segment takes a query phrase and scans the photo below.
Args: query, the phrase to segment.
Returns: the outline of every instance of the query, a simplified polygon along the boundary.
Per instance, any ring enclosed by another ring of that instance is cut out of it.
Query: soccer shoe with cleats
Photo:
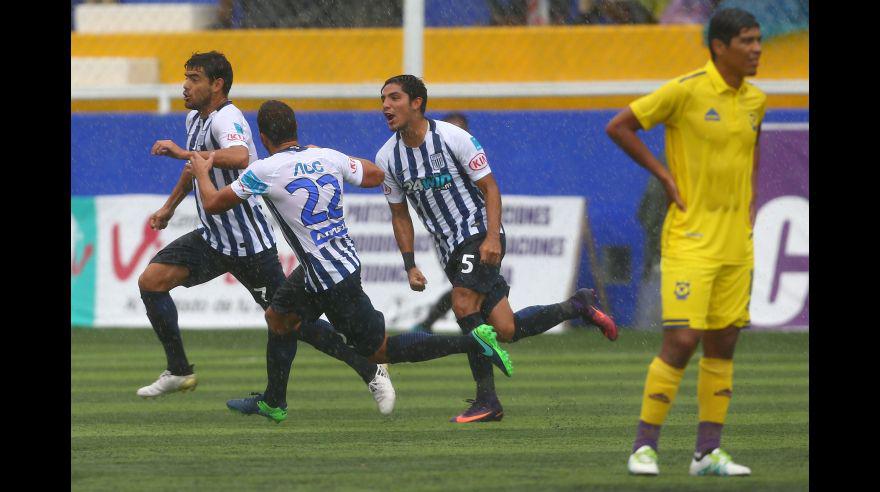
[[[265,403],[265,399],[263,393],[251,393],[252,396],[247,398],[228,400],[226,404],[229,409],[240,413],[244,415],[253,415],[255,414],[263,416],[277,423],[279,423],[286,419],[287,415],[287,408],[279,407],[272,407]]]
[[[585,323],[594,325],[598,327],[606,338],[614,342],[618,337],[618,330],[616,324],[612,318],[595,307],[598,302],[598,298],[594,290],[585,288],[576,291],[569,300],[576,309]]]
[[[658,459],[656,451],[648,445],[644,445],[631,454],[628,461],[628,469],[630,474],[637,475],[649,475],[653,476],[659,474]]]
[[[489,358],[507,377],[511,377],[513,373],[513,365],[508,353],[500,347],[497,341],[497,336],[492,325],[483,324],[471,331],[470,335],[479,343],[481,351],[479,353],[483,356]]]
[[[166,370],[160,374],[158,379],[150,385],[142,387],[137,390],[137,395],[143,398],[152,398],[161,396],[169,393],[178,392],[195,391],[198,381],[195,373],[182,376],[174,375],[168,370]]]
[[[464,401],[471,403],[470,407],[462,413],[450,419],[450,422],[457,423],[485,422],[496,421],[501,421],[503,417],[503,409],[501,405],[497,400],[493,402],[488,402],[469,399]]]
[[[368,384],[368,388],[376,402],[379,412],[384,415],[390,415],[394,408],[396,397],[396,392],[391,382],[389,374],[387,370],[387,365],[383,364],[379,364],[373,380]]]
[[[751,472],[750,468],[733,462],[731,456],[720,448],[717,448],[711,452],[705,455],[698,460],[696,456],[692,459],[690,466],[689,472],[691,476],[749,476]]]

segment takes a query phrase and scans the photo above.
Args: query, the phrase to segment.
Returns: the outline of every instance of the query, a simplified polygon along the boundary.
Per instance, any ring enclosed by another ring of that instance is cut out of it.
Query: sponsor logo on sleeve
[[[236,132],[240,134],[244,134],[243,127],[238,123],[233,123],[235,128]]]
[[[353,158],[349,157],[349,159],[348,159],[351,172],[356,173],[358,168],[359,162],[359,161]]]
[[[475,171],[480,170],[484,168],[488,165],[488,160],[484,153],[481,152],[474,156],[468,164],[471,169]]]
[[[242,134],[236,133],[228,133],[226,136],[226,140],[231,142],[232,141],[237,141],[246,142],[246,136]]]
[[[385,195],[390,195],[392,191],[390,187],[386,184],[383,183],[383,190]]]

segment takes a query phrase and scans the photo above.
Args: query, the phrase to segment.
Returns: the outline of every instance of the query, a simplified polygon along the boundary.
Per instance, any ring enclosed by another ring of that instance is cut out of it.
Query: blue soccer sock
[[[188,362],[184,349],[178,323],[178,315],[175,304],[168,292],[153,292],[140,290],[141,298],[145,305],[148,318],[164,349],[166,354],[167,365],[166,369],[175,375],[185,375],[192,374],[192,369]]]
[[[476,384],[476,400],[484,402],[497,402],[498,400],[494,384],[493,365],[489,359],[480,355],[475,351],[468,351],[468,359],[472,374]],[[469,335],[472,330],[485,322],[480,312],[476,312],[457,320],[462,331],[465,335]]]
[[[390,363],[427,361],[453,354],[464,353],[477,349],[479,344],[470,336],[441,336],[424,333],[407,333],[387,338],[386,357]]]
[[[344,343],[340,335],[335,331],[330,323],[321,319],[310,322],[301,322],[299,333],[299,338],[324,353],[344,362],[357,372],[365,383],[369,383],[375,376],[377,369],[377,365],[368,361],[366,357],[359,354],[352,348]]]
[[[291,367],[297,351],[297,340],[295,332],[279,335],[269,329],[266,353],[267,373],[267,385],[264,395],[266,403],[273,407],[287,407],[286,393]]]
[[[515,325],[514,335],[511,342],[527,337],[537,335],[543,333],[564,321],[577,317],[578,313],[569,300],[564,302],[551,305],[538,305],[525,308],[515,313],[514,317]]]

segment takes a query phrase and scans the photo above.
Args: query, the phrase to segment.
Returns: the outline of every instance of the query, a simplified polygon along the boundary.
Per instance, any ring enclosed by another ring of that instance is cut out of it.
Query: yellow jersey
[[[683,213],[674,203],[669,206],[662,231],[661,252],[664,257],[742,265],[753,261],[752,227],[750,221],[754,153],[758,132],[766,110],[766,95],[756,87],[744,81],[738,90],[728,86],[711,60],[703,68],[669,81],[657,90],[631,103],[630,108],[644,129],[649,129],[660,123],[665,124],[665,142],[667,163],[687,210]]]

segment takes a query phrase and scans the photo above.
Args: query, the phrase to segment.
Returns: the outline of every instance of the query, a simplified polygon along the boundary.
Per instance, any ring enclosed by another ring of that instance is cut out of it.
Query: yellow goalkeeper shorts
[[[749,307],[753,268],[752,264],[736,265],[727,265],[663,257],[661,261],[661,288],[663,328],[687,328],[709,330],[723,329],[732,326],[744,329],[750,325]]]

